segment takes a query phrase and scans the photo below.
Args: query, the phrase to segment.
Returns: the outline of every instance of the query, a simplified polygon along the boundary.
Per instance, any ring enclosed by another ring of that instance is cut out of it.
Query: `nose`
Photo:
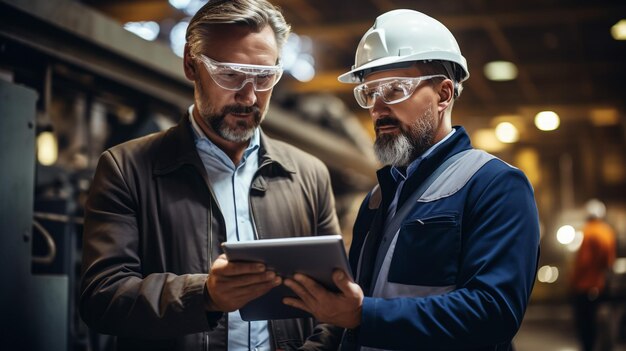
[[[236,101],[241,104],[245,106],[251,106],[255,104],[257,100],[256,93],[254,89],[254,81],[252,80],[246,82],[242,88],[236,93]]]
[[[389,109],[388,104],[385,103],[381,97],[381,95],[377,93],[375,93],[372,98],[373,100],[374,98],[374,103],[372,107],[370,109],[370,113],[374,119],[375,120],[377,119],[380,114],[384,112],[386,114],[388,114]]]

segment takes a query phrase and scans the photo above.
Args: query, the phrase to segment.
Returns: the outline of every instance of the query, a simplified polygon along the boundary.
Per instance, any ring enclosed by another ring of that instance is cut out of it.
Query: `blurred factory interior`
[[[574,253],[581,240],[580,229],[586,216],[585,206],[591,199],[599,200],[618,236],[618,258],[611,276],[611,287],[618,296],[605,312],[610,314],[606,337],[617,348],[626,344],[626,126],[626,3],[622,0],[470,0],[466,1],[376,0],[270,0],[281,7],[294,32],[283,52],[286,73],[274,90],[273,103],[263,127],[268,134],[287,141],[318,156],[329,166],[344,236],[350,242],[352,220],[363,196],[376,183],[375,170],[379,167],[371,149],[373,134],[369,114],[355,103],[350,85],[340,84],[336,78],[353,64],[354,51],[360,38],[378,14],[394,8],[413,8],[439,19],[454,32],[472,73],[453,112],[453,124],[466,126],[476,147],[485,149],[525,172],[534,188],[541,221],[542,248],[539,273],[527,319],[538,323],[522,327],[517,342],[518,350],[578,350],[569,325],[567,278]],[[8,349],[45,350],[100,350],[105,346],[93,344],[75,310],[82,227],[82,207],[99,154],[108,147],[126,140],[167,128],[177,122],[192,101],[192,87],[183,74],[180,53],[187,21],[204,0],[0,0],[0,160],[2,183],[0,190],[0,267],[4,283],[0,292],[2,341],[23,345]],[[555,338],[538,327],[542,323],[562,330],[563,347],[533,342]]]

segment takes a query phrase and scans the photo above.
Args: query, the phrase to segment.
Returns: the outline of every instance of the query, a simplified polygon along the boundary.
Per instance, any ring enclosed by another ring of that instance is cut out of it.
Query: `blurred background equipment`
[[[46,350],[67,350],[70,337],[70,323],[67,317],[72,310],[69,298],[72,287],[67,274],[49,275],[36,274],[31,268],[36,259],[31,252],[32,243],[41,236],[45,237],[46,254],[38,259],[41,264],[50,265],[57,256],[55,243],[46,229],[33,216],[35,149],[35,105],[38,95],[33,89],[0,80],[0,166],[2,170],[2,180],[0,186],[0,272],[3,282],[0,292],[0,335],[3,349]]]

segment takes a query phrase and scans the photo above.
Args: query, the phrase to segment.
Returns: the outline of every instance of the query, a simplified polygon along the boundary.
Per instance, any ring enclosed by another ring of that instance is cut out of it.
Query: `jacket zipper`
[[[212,205],[213,207],[212,201],[209,202],[208,219],[208,233],[209,241],[208,252],[207,273],[209,273],[212,265],[212,244],[213,240],[212,235]],[[210,348],[209,343],[209,332],[204,331],[205,341],[205,345],[204,350],[209,351]]]

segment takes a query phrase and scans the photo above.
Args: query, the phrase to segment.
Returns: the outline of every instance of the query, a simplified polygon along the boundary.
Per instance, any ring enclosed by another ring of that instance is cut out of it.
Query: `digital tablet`
[[[259,240],[240,242],[225,242],[221,244],[229,261],[263,262],[268,270],[272,270],[282,277],[292,277],[296,273],[302,273],[314,279],[332,291],[338,291],[332,280],[332,274],[335,269],[342,269],[352,278],[343,241],[341,235],[324,235],[326,236],[298,237]],[[248,321],[312,317],[307,312],[283,304],[282,299],[287,296],[296,296],[289,288],[282,284],[266,294],[250,302],[240,309],[242,319]]]

